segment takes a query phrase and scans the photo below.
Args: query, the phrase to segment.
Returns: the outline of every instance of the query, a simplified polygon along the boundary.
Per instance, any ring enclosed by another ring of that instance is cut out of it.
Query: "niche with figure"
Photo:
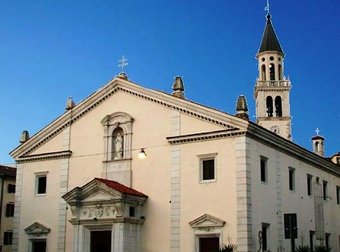
[[[113,131],[112,136],[112,159],[115,160],[124,158],[124,132],[122,128],[118,127]]]

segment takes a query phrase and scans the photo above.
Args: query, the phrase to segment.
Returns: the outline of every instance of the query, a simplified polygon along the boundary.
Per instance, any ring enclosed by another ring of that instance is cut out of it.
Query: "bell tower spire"
[[[256,101],[256,120],[258,124],[266,128],[287,139],[291,140],[291,127],[290,104],[290,99],[289,99],[291,84],[284,76],[284,53],[278,39],[271,21],[271,15],[269,11],[269,4],[267,1],[267,6],[265,9],[267,12],[266,19],[266,24],[259,50],[256,56],[258,63],[258,69],[259,75],[255,84],[254,97]]]

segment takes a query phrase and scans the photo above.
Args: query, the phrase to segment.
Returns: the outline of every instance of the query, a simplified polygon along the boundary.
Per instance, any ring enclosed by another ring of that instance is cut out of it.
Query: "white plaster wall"
[[[259,230],[261,230],[261,223],[270,223],[268,244],[271,251],[275,251],[280,244],[278,237],[282,238],[282,244],[285,251],[290,251],[290,240],[284,239],[283,224],[284,224],[283,215],[286,213],[296,213],[298,224],[298,239],[295,240],[296,246],[304,244],[309,246],[309,230],[315,230],[314,205],[314,196],[307,196],[307,174],[313,175],[313,182],[317,176],[320,177],[320,181],[325,180],[328,182],[328,192],[332,199],[324,203],[325,229],[326,232],[331,234],[330,246],[336,251],[339,250],[340,222],[340,206],[336,204],[336,185],[340,185],[340,178],[319,169],[281,152],[264,145],[251,140],[252,191],[253,227],[253,242],[256,250],[259,248],[257,235]],[[268,183],[261,182],[260,177],[260,155],[264,156],[268,158]],[[289,188],[289,167],[295,168],[295,190],[290,192]],[[279,168],[279,180],[277,180],[278,176],[278,172],[277,168]],[[280,227],[280,215],[282,224]],[[314,245],[319,244],[314,241]],[[282,230],[281,236],[280,229]]]
[[[228,243],[228,239],[235,244],[237,239],[236,228],[236,178],[235,163],[234,138],[228,138],[228,139],[199,142],[198,143],[184,144],[181,147],[181,225],[180,229],[181,233],[181,251],[195,251],[194,231],[188,223],[205,214],[209,214],[226,222],[220,242]],[[200,182],[199,177],[199,158],[197,155],[211,154],[212,153],[217,153],[215,158],[216,172],[216,182]]]
[[[21,187],[21,195],[22,199],[20,211],[19,242],[18,251],[27,251],[28,247],[28,237],[24,230],[26,228],[35,222],[37,222],[51,229],[51,231],[48,235],[48,244],[47,242],[48,251],[57,251],[58,239],[57,240],[58,228],[58,217],[59,195],[59,174],[60,160],[55,160],[51,161],[46,161],[27,163],[23,165],[23,179]],[[39,173],[42,172],[47,172],[47,182],[46,195],[35,195],[35,173]]]

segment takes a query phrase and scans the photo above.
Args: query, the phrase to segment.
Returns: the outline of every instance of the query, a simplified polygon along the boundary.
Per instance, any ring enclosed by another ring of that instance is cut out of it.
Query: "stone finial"
[[[246,99],[244,95],[240,95],[237,100],[236,107],[236,116],[243,119],[248,120],[249,120],[248,110],[247,103]]]
[[[29,134],[27,130],[24,130],[21,135],[20,140],[21,145],[23,143],[24,143],[29,140]]]
[[[66,104],[66,105],[65,109],[68,110],[70,110],[74,108],[75,106],[75,104],[72,98],[73,97],[68,97]]]
[[[115,77],[126,80],[128,80],[128,78],[126,74],[127,73],[122,72],[120,73]]]
[[[181,77],[177,76],[176,75],[173,85],[173,90],[172,95],[176,97],[184,99],[185,98],[184,95],[184,85]]]

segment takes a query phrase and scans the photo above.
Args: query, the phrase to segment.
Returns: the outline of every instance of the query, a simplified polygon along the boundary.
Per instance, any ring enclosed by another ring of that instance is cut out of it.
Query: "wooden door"
[[[199,252],[218,252],[219,248],[219,237],[208,237],[204,238],[199,238]]]

